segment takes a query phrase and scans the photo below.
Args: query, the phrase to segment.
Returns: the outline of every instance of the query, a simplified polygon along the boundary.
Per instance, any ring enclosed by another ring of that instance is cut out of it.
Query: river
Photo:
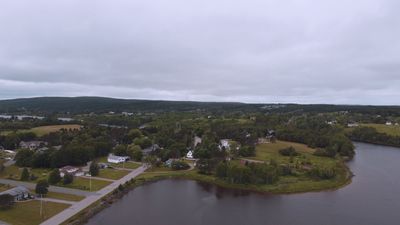
[[[400,225],[400,149],[396,148],[356,143],[356,156],[348,165],[355,176],[351,184],[338,190],[312,193],[285,195],[274,195],[249,193],[218,188],[210,185],[188,180],[165,180],[152,183],[136,188],[115,204],[99,213],[89,221],[88,225],[212,225],[251,225],[256,224],[273,225]]]

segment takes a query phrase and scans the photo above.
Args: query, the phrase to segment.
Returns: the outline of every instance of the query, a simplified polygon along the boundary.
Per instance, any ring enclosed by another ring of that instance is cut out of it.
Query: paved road
[[[114,190],[121,184],[123,184],[139,175],[144,172],[147,168],[145,166],[141,166],[128,174],[124,177],[119,180],[116,181],[95,193],[94,195],[91,195],[79,202],[74,204],[70,207],[58,214],[44,222],[40,225],[53,225],[60,224],[67,220],[89,206]]]
[[[61,187],[55,186],[50,186],[49,189],[50,192],[56,192],[60,193],[77,195],[84,196],[89,196],[94,194],[94,193],[86,191],[75,189]],[[33,183],[18,181],[6,179],[0,179],[0,183],[3,184],[7,184],[13,186],[23,186],[29,189],[35,189],[36,185],[37,184]]]

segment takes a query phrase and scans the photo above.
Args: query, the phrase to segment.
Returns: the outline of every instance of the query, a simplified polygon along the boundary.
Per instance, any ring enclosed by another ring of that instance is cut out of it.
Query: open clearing
[[[359,126],[371,127],[375,128],[379,133],[383,133],[394,136],[400,136],[400,126],[396,125],[392,125],[378,124],[362,124]]]
[[[56,132],[61,130],[62,129],[73,129],[71,130],[77,129],[81,129],[81,125],[75,124],[67,124],[65,125],[52,125],[35,127],[30,129],[27,129],[17,130],[18,133],[31,132],[35,133],[38,137],[43,136],[52,132]],[[2,135],[6,135],[13,132],[14,131],[2,131],[1,133]]]

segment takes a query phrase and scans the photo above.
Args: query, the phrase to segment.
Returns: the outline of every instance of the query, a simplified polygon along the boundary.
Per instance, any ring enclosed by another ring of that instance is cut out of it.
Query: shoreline
[[[343,178],[334,183],[335,185],[328,187],[324,187],[307,189],[301,189],[294,191],[281,191],[283,190],[266,191],[261,189],[255,185],[249,185],[231,184],[218,179],[211,180],[213,177],[205,175],[199,174],[195,171],[182,171],[160,172],[147,172],[132,180],[123,185],[123,190],[116,189],[111,193],[89,206],[74,216],[63,223],[63,225],[79,225],[86,224],[90,219],[103,210],[109,207],[114,203],[118,201],[131,191],[138,187],[160,181],[169,179],[190,180],[208,184],[221,188],[267,195],[288,195],[312,193],[336,191],[352,183],[353,174],[345,162],[342,162],[342,168],[345,169]]]

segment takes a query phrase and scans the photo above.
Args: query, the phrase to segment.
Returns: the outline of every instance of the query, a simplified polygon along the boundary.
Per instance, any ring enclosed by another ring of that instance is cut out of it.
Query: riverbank
[[[232,184],[212,176],[199,174],[197,170],[181,171],[170,171],[146,172],[134,179],[129,181],[113,192],[109,194],[102,199],[94,203],[64,223],[64,225],[79,225],[84,224],[91,218],[106,208],[110,207],[114,203],[121,199],[128,193],[137,187],[147,184],[167,179],[181,179],[192,180],[214,185],[223,188],[230,189],[253,192],[264,194],[292,194],[310,192],[330,191],[335,190],[350,184],[352,175],[348,167],[347,167],[343,161],[340,166],[340,171],[335,179],[324,181],[315,181],[305,180],[301,182],[294,183],[290,183],[290,178],[286,179],[282,179],[277,184],[267,185],[246,185]]]

